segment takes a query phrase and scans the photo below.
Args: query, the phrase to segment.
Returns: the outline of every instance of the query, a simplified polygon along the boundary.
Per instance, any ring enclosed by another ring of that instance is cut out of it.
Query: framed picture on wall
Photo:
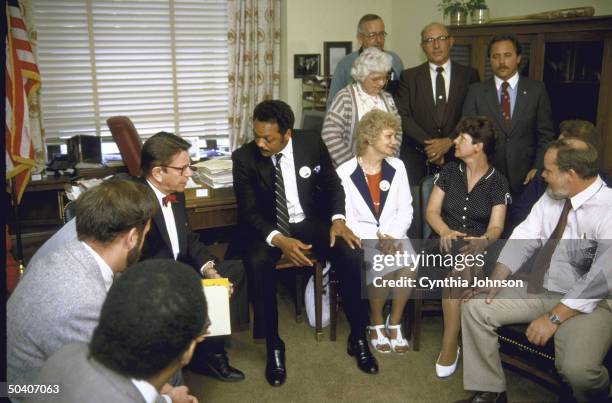
[[[320,75],[320,66],[321,54],[294,54],[294,78],[302,78],[309,75]]]
[[[352,52],[352,42],[349,41],[345,42],[324,42],[324,51],[325,59],[324,74],[327,76],[333,75],[333,74],[338,63],[343,57]]]

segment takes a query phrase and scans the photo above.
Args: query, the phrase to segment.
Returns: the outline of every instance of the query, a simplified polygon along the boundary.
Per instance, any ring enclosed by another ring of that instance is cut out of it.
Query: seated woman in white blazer
[[[403,337],[400,323],[403,311],[410,293],[410,287],[385,288],[383,280],[396,280],[402,277],[414,277],[414,269],[408,267],[375,265],[375,255],[393,254],[397,251],[414,253],[406,234],[413,218],[412,197],[404,164],[400,159],[392,157],[397,147],[396,133],[400,131],[400,119],[394,114],[375,109],[365,114],[358,124],[356,130],[356,156],[340,165],[337,170],[346,194],[346,216],[347,224],[362,241],[366,264],[367,287],[370,304],[372,326],[368,327],[370,341],[374,349],[382,353],[405,353],[409,348],[407,340]],[[383,309],[386,299],[390,294],[392,298],[392,306],[390,315],[383,319]]]

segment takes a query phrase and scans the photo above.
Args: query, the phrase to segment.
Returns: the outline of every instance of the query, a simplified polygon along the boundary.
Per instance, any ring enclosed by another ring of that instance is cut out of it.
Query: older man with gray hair
[[[359,55],[366,49],[374,47],[384,51],[392,57],[392,68],[387,89],[391,87],[396,88],[399,76],[404,68],[401,59],[396,53],[384,49],[385,41],[387,34],[384,23],[381,17],[375,14],[365,14],[359,21],[357,27],[357,38],[360,44],[360,48],[356,51],[349,54],[339,61],[334,71],[329,73],[333,74],[327,101],[327,110],[331,107],[333,99],[338,92],[347,85],[352,84],[352,78],[350,73],[352,65]],[[393,95],[395,91],[390,89],[389,92]]]
[[[351,68],[351,75],[355,82],[348,85],[338,92],[326,114],[324,121],[321,135],[328,149],[335,167],[350,159],[354,156],[354,133],[357,123],[365,114],[374,109],[392,113],[399,117],[398,112],[392,97],[384,88],[388,80],[388,73],[392,68],[392,57],[374,46],[363,51],[355,60]],[[401,144],[401,130],[398,134],[398,145]],[[395,157],[399,154],[399,146]]]

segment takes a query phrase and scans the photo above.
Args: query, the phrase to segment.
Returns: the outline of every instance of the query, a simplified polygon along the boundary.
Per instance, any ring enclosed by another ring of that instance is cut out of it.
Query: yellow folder
[[[217,279],[203,279],[202,282],[204,293],[206,297],[208,306],[208,315],[211,322],[208,337],[215,336],[226,335],[231,334],[231,328],[229,302],[230,295],[229,286],[229,280],[226,278],[221,278]]]

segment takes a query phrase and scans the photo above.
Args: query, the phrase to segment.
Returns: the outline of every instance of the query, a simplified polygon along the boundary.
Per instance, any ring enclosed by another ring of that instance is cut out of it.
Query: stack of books
[[[232,162],[230,158],[222,157],[200,162],[194,165],[198,168],[196,175],[199,180],[214,189],[229,187],[233,187],[232,166]]]

